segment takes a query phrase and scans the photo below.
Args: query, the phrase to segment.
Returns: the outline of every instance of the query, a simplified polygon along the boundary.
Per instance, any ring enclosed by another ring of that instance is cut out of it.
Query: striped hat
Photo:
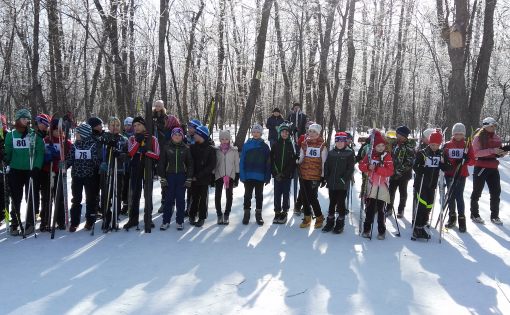
[[[171,132],[172,137],[175,134],[179,134],[183,137],[184,137],[184,133],[182,129],[183,128],[177,127],[175,128],[173,128]]]
[[[51,119],[49,115],[45,114],[38,114],[35,119],[38,124],[42,124],[49,128],[50,124]]]
[[[15,114],[15,119],[16,121],[22,118],[24,118],[31,119],[32,117],[30,111],[27,109],[23,109],[25,108],[18,110]]]
[[[200,126],[196,128],[196,130],[195,134],[201,137],[205,140],[207,140],[209,137],[209,131],[208,127],[204,126]]]
[[[92,128],[89,124],[85,123],[82,123],[81,125],[76,128],[77,133],[79,134],[81,138],[85,139],[90,137],[92,133]]]

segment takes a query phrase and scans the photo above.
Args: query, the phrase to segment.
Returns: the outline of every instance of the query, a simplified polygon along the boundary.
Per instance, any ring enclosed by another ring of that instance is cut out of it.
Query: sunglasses
[[[347,137],[343,136],[339,136],[335,137],[335,142],[347,142]]]

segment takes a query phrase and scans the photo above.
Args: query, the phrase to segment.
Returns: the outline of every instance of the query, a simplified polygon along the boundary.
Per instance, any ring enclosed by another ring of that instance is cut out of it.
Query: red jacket
[[[449,161],[452,166],[449,171],[445,172],[445,176],[452,177],[454,176],[458,165],[465,152],[466,146],[466,140],[458,141],[453,138],[445,144],[444,148],[444,152]],[[468,166],[473,166],[475,163],[475,157],[473,148],[470,144],[467,149],[467,156],[468,158],[462,167],[459,171],[459,176],[464,177],[468,177],[469,173]]]
[[[59,165],[60,157],[58,156],[53,158],[53,162],[52,169],[53,173],[58,173],[59,169]],[[72,142],[68,139],[67,139],[65,147],[64,158],[67,156],[68,152],[70,152],[72,146]],[[55,148],[59,153],[60,151],[59,138],[57,137],[52,137],[51,141],[52,141]],[[50,136],[46,136],[44,139],[45,147],[46,152],[47,150],[47,146],[51,145],[50,138]],[[42,170],[45,172],[49,172],[51,163],[44,163],[43,166]]]
[[[376,167],[374,171],[369,171],[369,164],[368,153],[359,164],[359,168],[361,172],[369,173],[369,180],[376,185],[380,182],[381,183],[386,183],[388,178],[394,174],[394,168],[392,159],[391,154],[385,152],[381,155],[374,151],[372,154],[372,161],[380,161],[382,157],[382,164]]]
[[[482,132],[487,134],[487,143],[483,146],[480,138],[480,134],[474,137],[472,145],[474,152],[476,158],[475,167],[487,168],[498,169],[499,162],[495,153],[496,149],[501,147],[502,141],[500,137],[494,133],[489,133],[484,130]]]
[[[156,137],[152,136],[152,146],[151,144],[152,149],[151,151],[147,151],[144,155],[150,158],[155,160],[159,160],[159,159],[160,152],[159,143]],[[138,151],[140,147],[140,143],[135,140],[135,136],[134,135],[129,138],[128,143],[128,153],[131,158],[133,158]]]

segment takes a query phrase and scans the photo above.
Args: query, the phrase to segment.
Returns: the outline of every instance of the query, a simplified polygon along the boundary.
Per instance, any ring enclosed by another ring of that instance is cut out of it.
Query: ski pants
[[[391,199],[390,204],[386,205],[388,209],[390,212],[395,203],[395,199],[396,191],[398,188],[400,198],[398,208],[398,212],[399,214],[403,214],[406,206],[407,196],[408,198],[407,189],[409,181],[409,180],[404,178],[404,179],[400,178],[402,179],[390,180],[389,185],[390,201]]]
[[[71,212],[71,226],[78,226],[80,223],[82,204],[81,206],[83,190],[85,190],[86,202],[86,208],[85,217],[87,224],[91,225],[94,224],[96,215],[95,208],[95,194],[96,190],[94,186],[95,182],[93,177],[73,177],[71,186],[72,194],[72,204],[70,212]]]
[[[224,187],[224,183],[223,178],[219,178],[219,179],[215,181],[215,206],[217,215],[221,215],[222,213],[221,201],[222,193]],[[233,201],[233,192],[234,180],[230,178],[229,183],[229,188],[225,188],[226,198],[226,202],[224,214],[228,216],[230,214]]]
[[[426,225],[429,219],[429,215],[434,203],[435,193],[435,189],[427,187],[426,188],[424,184],[421,191],[421,195],[417,194],[417,198],[418,208],[415,220],[416,220],[415,225],[417,227],[422,227]]]
[[[39,212],[40,206],[40,195],[42,188],[41,186],[43,182],[44,171],[40,169],[38,169],[38,170],[33,173],[35,173],[32,179],[33,185],[33,194],[34,200],[32,203],[32,193],[28,191],[28,185],[26,188],[27,190],[24,192],[29,195],[28,196],[28,204],[27,202],[28,209],[27,211],[31,212],[33,211],[32,207],[35,206],[35,212],[36,216]]]
[[[41,226],[45,226],[47,227],[51,226],[50,217],[50,205],[53,201],[54,197],[50,199],[50,188],[51,184],[53,189],[52,188],[51,194],[53,194],[55,190],[56,184],[56,174],[50,179],[52,172],[41,172],[40,177],[41,212],[40,213],[41,222]],[[50,184],[50,180],[54,182]]]
[[[168,185],[162,191],[165,196],[165,200],[168,201],[164,203],[163,223],[170,223],[173,213],[173,205],[176,204],[176,221],[179,225],[184,223],[185,201],[185,195],[186,187],[185,189],[186,174],[183,172],[179,173],[167,174],[166,179],[167,179]]]
[[[465,206],[464,199],[463,195],[466,181],[465,177],[458,176],[454,183],[454,177],[444,176],[447,184],[448,190],[447,196],[450,195],[449,206],[449,212],[450,216],[455,215],[456,211],[457,206],[458,216],[465,216]]]
[[[286,178],[279,181],[275,179],[274,182],[274,208],[275,212],[282,212],[280,211],[288,212],[290,205],[290,191],[292,180]]]
[[[320,182],[316,180],[302,180],[303,189],[304,213],[305,216],[311,216],[312,207],[315,217],[318,217],[322,215],[321,207],[318,198],[318,191]]]
[[[330,189],[328,190],[329,196],[329,202],[330,200],[328,211],[328,218],[334,218],[335,216],[335,211],[338,211],[339,215],[341,218],[345,217],[346,213],[346,199],[348,191],[349,190],[334,190]]]
[[[243,209],[248,210],[252,209],[251,208],[251,203],[253,192],[255,189],[256,209],[262,210],[263,202],[263,192],[264,182],[252,180],[248,180],[244,182],[245,192],[244,196]]]
[[[22,222],[20,210],[23,194],[26,188],[28,188],[30,176],[30,171],[24,170],[10,169],[9,176],[8,180],[10,188],[12,202],[11,217],[11,225],[14,229],[18,227]],[[26,219],[26,226],[33,226],[34,222],[33,212],[27,210]]]
[[[198,215],[199,220],[206,220],[208,212],[207,206],[208,192],[209,185],[199,185],[193,184],[191,188],[192,201],[191,203],[189,215],[192,219]]]
[[[2,221],[5,219],[5,215],[4,210],[8,211],[10,202],[9,197],[10,193],[9,192],[9,188],[7,175],[4,176],[4,174],[0,172],[0,181],[1,185],[0,194],[0,205],[1,209],[0,214],[0,221]]]
[[[483,190],[486,182],[489,189],[490,197],[490,201],[491,219],[495,218],[499,218],[499,209],[501,189],[500,180],[500,175],[498,169],[494,169],[475,167],[473,174],[473,190],[471,196],[471,216],[479,217],[479,207],[478,202]]]
[[[385,203],[384,201],[372,198],[368,198],[366,202],[367,202],[366,213],[366,217],[364,223],[364,232],[369,232],[373,223],[375,215],[377,214],[378,232],[379,234],[383,234],[386,230],[385,223],[385,216],[384,211]]]

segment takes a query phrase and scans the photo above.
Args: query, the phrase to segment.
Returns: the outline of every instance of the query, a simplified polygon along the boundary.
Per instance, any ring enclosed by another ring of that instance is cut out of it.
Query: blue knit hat
[[[85,123],[82,123],[81,125],[76,128],[76,132],[84,139],[88,138],[91,136],[92,132],[92,128],[89,124]]]
[[[19,110],[15,113],[15,120],[20,120],[18,119],[24,118],[31,119],[31,114],[29,110],[23,108]]]
[[[193,120],[189,121],[188,126],[196,129],[200,126],[202,126],[202,123],[197,119],[191,119]]]
[[[209,131],[208,127],[204,126],[197,126],[195,134],[196,134],[201,137],[205,140],[207,140],[209,137]]]

